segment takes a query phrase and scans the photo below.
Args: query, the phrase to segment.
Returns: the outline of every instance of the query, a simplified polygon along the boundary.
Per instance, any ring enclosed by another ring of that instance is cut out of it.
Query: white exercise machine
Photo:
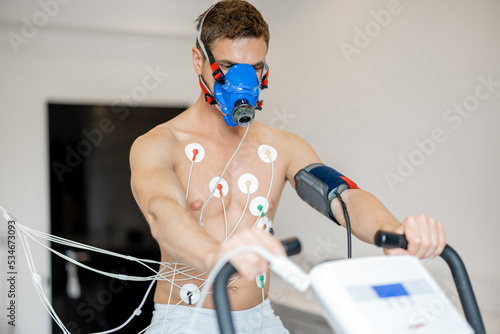
[[[311,287],[325,315],[326,319],[336,334],[353,333],[373,334],[377,333],[390,334],[434,333],[439,334],[478,334],[485,333],[484,326],[466,269],[457,253],[448,244],[440,256],[449,264],[457,288],[467,321],[459,313],[446,295],[418,259],[412,256],[382,256],[332,261],[321,264],[312,269],[309,273],[305,273],[290,260],[270,258],[270,266],[273,271],[302,292]],[[235,334],[226,289],[228,278],[236,272],[233,266],[228,262],[219,273],[214,283],[214,295],[220,330],[222,334]],[[405,236],[379,232],[376,236],[376,245],[383,247],[407,247]],[[295,239],[284,242],[288,256],[300,253],[300,243]]]

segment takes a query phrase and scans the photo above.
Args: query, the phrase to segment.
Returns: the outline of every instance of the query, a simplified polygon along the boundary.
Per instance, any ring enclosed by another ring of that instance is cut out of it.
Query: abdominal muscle
[[[188,267],[186,264],[174,262],[165,272],[169,273],[168,281],[160,279],[158,280],[154,299],[156,303],[175,305],[190,305],[182,300],[180,293],[180,288],[185,285],[190,283],[198,287],[201,292],[205,285],[210,284],[205,281],[209,273],[203,273],[192,267]],[[249,309],[263,302],[262,292],[262,288],[258,287],[256,280],[250,281],[235,274],[228,280],[228,294],[232,311]],[[224,221],[224,216],[207,219],[204,227],[208,234],[220,241],[224,239],[225,227],[219,222]],[[237,229],[248,228],[252,226],[256,218],[247,212],[243,218],[241,223]],[[210,286],[209,292],[203,304],[204,308],[215,309],[213,298],[212,289]],[[199,213],[202,203],[198,201],[194,201],[189,205],[189,209],[194,215],[199,217]],[[162,263],[169,263],[174,260],[172,256],[166,252],[162,250]],[[264,299],[268,297],[269,281],[267,278],[264,288]],[[227,215],[231,215],[231,204],[228,202]],[[204,215],[211,216],[207,211],[211,211],[208,205]],[[231,231],[235,224],[231,224],[228,227]],[[169,281],[173,279],[175,284],[172,286]],[[175,275],[171,274],[174,269],[176,270]],[[272,209],[272,201],[270,201],[270,209]],[[187,276],[180,272],[186,272]],[[239,211],[239,208],[234,211]],[[198,278],[193,279],[193,276]]]
[[[263,301],[261,288],[257,287],[256,281],[249,281],[243,278],[239,277],[231,284],[236,276],[232,276],[228,282],[228,294],[232,311],[249,309],[259,304]],[[174,285],[172,289],[170,282],[164,281],[158,281],[155,296],[155,303],[175,305],[190,305],[182,301],[180,294],[180,288]],[[181,287],[186,284],[190,283],[200,287],[200,292],[204,288],[199,286],[205,282],[198,279],[186,279],[187,277],[181,274],[176,274],[174,280],[175,284]],[[213,298],[212,289],[210,286],[209,292],[203,304],[203,308],[215,309]],[[267,279],[264,290],[264,298],[267,298],[269,284]],[[189,272],[191,276],[197,276],[201,274],[198,270],[194,270]],[[206,279],[208,274],[198,277],[201,279]],[[176,266],[172,264],[172,269]],[[171,262],[165,259],[167,263]],[[178,266],[177,270],[182,266]],[[191,305],[196,307],[196,304]]]

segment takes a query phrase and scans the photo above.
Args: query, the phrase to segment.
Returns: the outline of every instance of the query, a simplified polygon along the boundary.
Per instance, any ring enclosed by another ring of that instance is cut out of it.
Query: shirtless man
[[[174,119],[153,129],[136,140],[131,151],[131,181],[133,193],[150,226],[152,234],[160,246],[162,261],[168,263],[175,259],[196,269],[188,272],[180,271],[181,265],[175,265],[166,270],[175,284],[163,279],[158,281],[155,294],[155,312],[149,333],[181,333],[186,330],[190,319],[189,304],[181,295],[181,288],[189,283],[199,286],[204,282],[193,278],[211,270],[219,258],[231,250],[244,245],[260,246],[275,254],[284,254],[283,248],[278,240],[261,228],[253,228],[257,218],[251,211],[252,202],[256,197],[267,198],[265,215],[270,221],[274,217],[283,187],[288,180],[295,189],[295,175],[307,165],[322,162],[313,149],[298,136],[254,120],[249,127],[227,125],[217,107],[206,102],[203,90],[196,103]],[[202,26],[200,40],[226,75],[234,64],[251,64],[260,81],[264,72],[269,38],[268,27],[261,15],[253,6],[243,0],[221,1],[198,18],[198,29]],[[361,240],[372,244],[375,231],[384,230],[406,235],[409,242],[408,252],[401,249],[385,250],[386,255],[412,254],[421,258],[438,256],[446,244],[443,224],[425,216],[408,217],[401,224],[371,193],[358,189],[348,189],[341,193],[350,213],[352,233]],[[238,324],[238,320],[261,315],[262,291],[267,304],[268,279],[263,290],[256,285],[256,276],[268,270],[268,263],[253,253],[244,253],[233,257],[231,261],[241,275],[228,289],[238,332],[261,333],[261,321],[264,326],[264,333],[289,333],[269,308],[264,317],[249,326]],[[214,70],[199,44],[191,50],[195,73],[201,77],[210,93],[214,92],[215,81]],[[207,315],[195,333],[218,333],[213,315],[213,302],[209,295],[203,306]],[[200,214],[215,184],[209,189],[212,178],[218,180],[240,143],[240,147],[223,176],[227,184],[214,190],[214,195],[205,207],[200,223]],[[339,199],[331,201],[331,211],[342,227],[346,225]],[[240,176],[252,174],[254,178],[241,181]],[[166,304],[179,306],[167,308]]]

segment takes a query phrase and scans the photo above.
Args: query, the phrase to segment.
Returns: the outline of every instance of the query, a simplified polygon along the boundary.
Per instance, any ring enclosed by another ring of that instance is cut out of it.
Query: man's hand
[[[406,250],[400,248],[394,249],[384,249],[384,253],[387,255],[414,255],[420,258],[433,258],[440,255],[446,244],[446,238],[444,229],[442,224],[434,219],[423,215],[417,216],[408,216],[403,222],[394,232],[398,234],[405,234],[408,241],[408,249]]]
[[[255,246],[260,247],[274,254],[287,256],[283,246],[280,241],[260,229],[254,228],[256,229],[245,229],[236,233],[225,243],[220,246],[219,251],[216,257],[216,261],[223,257],[224,255],[237,248],[243,246]],[[269,263],[256,253],[248,252],[233,256],[230,261],[239,273],[239,275],[251,281],[254,280],[257,275],[267,271],[269,267]]]

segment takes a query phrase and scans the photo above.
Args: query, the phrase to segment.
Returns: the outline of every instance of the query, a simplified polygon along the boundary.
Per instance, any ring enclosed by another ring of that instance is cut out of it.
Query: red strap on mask
[[[211,95],[209,90],[207,86],[205,84],[201,76],[199,76],[199,83],[201,88],[204,93],[205,99],[205,101],[211,105],[217,104],[216,103],[215,98]]]

